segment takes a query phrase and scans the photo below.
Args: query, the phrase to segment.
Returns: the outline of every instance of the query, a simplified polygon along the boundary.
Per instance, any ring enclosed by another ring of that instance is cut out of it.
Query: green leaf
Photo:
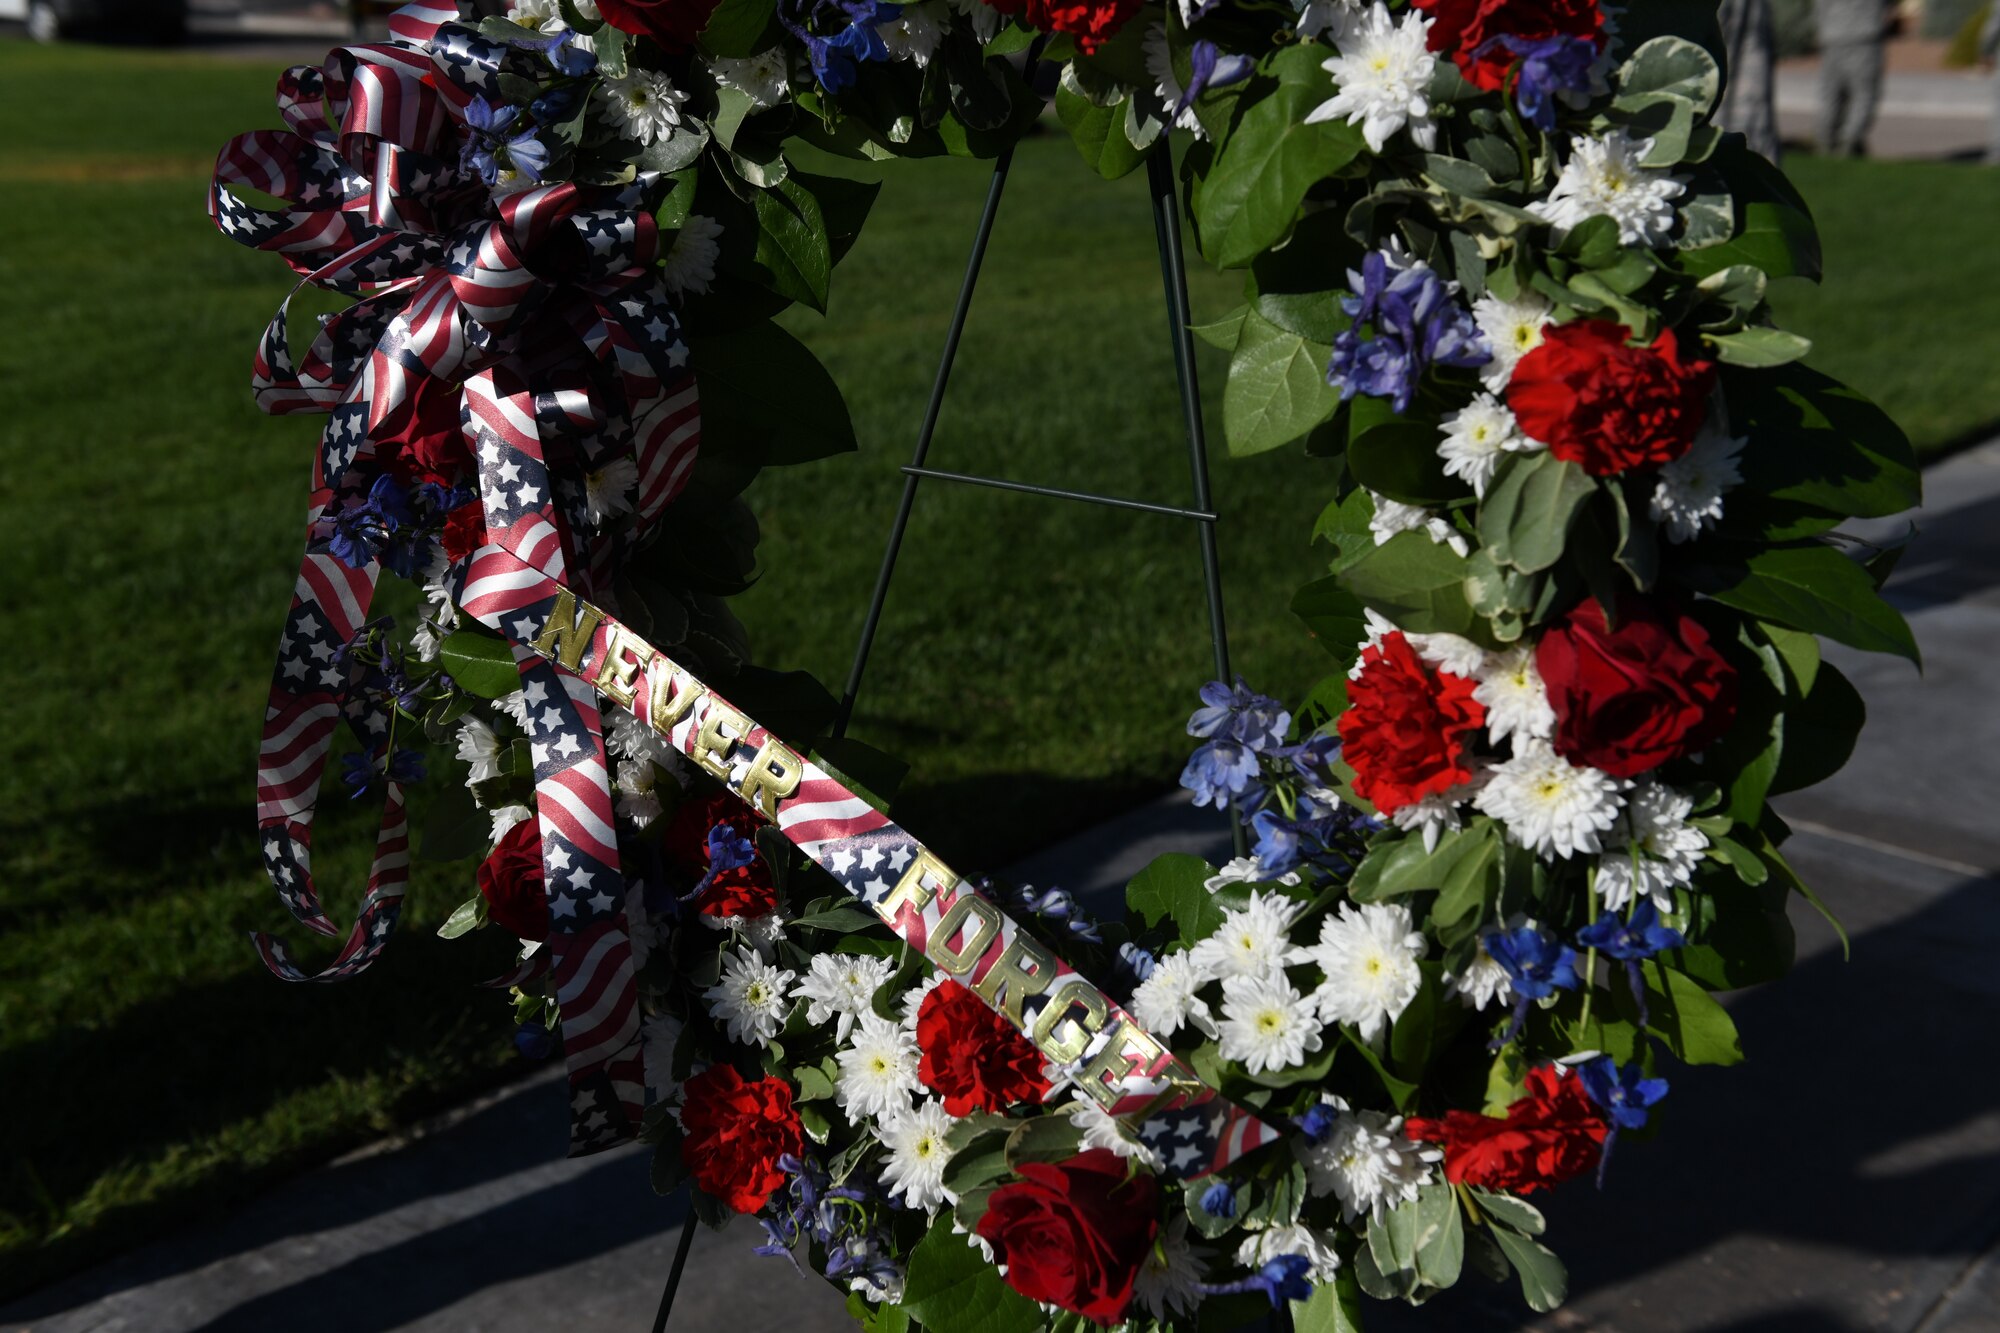
[[[1464,487],[1447,477],[1437,448],[1438,430],[1434,424],[1399,417],[1387,400],[1362,395],[1350,401],[1347,464],[1354,478],[1368,489],[1404,503],[1432,506],[1464,493]]]
[[[1536,1207],[1516,1197],[1470,1186],[1470,1193],[1482,1213],[1502,1225],[1525,1236],[1534,1237],[1542,1235],[1546,1229],[1546,1218]]]
[[[740,456],[752,466],[782,466],[820,459],[858,448],[849,412],[837,384],[810,350],[786,330],[767,320],[741,329],[689,338],[701,396],[704,459],[712,453]],[[784,393],[772,393],[772,384],[783,384]]]
[[[1086,163],[1104,179],[1116,179],[1129,173],[1144,161],[1147,152],[1132,143],[1125,133],[1125,101],[1106,106],[1096,104],[1078,87],[1075,65],[1064,65],[1055,98],[1057,114]]]
[[[1418,1089],[1417,1085],[1398,1078],[1387,1070],[1377,1053],[1357,1037],[1350,1028],[1342,1027],[1339,1032],[1349,1046],[1359,1052],[1374,1071],[1399,1111],[1407,1113],[1414,1101]]]
[[[1386,543],[1369,549],[1341,575],[1346,585],[1365,605],[1373,607],[1402,628],[1417,633],[1448,632],[1471,636],[1476,619],[1466,598],[1467,561],[1445,545],[1432,542],[1426,534],[1412,531],[1396,534]]]
[[[1769,787],[1772,795],[1808,788],[1835,775],[1850,759],[1867,714],[1864,700],[1846,676],[1831,664],[1821,664],[1817,671],[1812,689],[1802,697],[1788,699],[1784,720],[1785,741],[1780,763]]]
[[[1415,1203],[1416,1223],[1415,1252],[1418,1275],[1425,1285],[1440,1290],[1453,1286],[1460,1276],[1465,1252],[1463,1225],[1456,1192],[1451,1185],[1438,1181],[1422,1187]]]
[[[831,255],[824,219],[817,199],[805,186],[788,177],[771,188],[755,190],[751,198],[758,225],[753,264],[759,280],[773,292],[824,313],[831,268]],[[783,382],[780,377],[765,382]]]
[[[832,1099],[835,1092],[834,1084],[821,1069],[809,1065],[802,1065],[790,1071],[799,1089],[796,1100],[803,1102]]]
[[[1736,365],[1757,368],[1768,368],[1796,361],[1810,353],[1812,345],[1810,339],[1773,327],[1750,327],[1733,333],[1702,335],[1721,361]]]
[[[1765,619],[1824,636],[1863,650],[1892,653],[1921,664],[1920,653],[1905,619],[1880,596],[1866,570],[1833,547],[1818,542],[1753,552],[1738,566],[1692,566],[1683,573],[1690,583],[1719,602]]]
[[[836,934],[851,933],[881,925],[880,918],[872,912],[856,907],[842,906],[802,916],[786,923],[787,927],[809,928]]]
[[[1171,921],[1182,942],[1190,945],[1218,930],[1225,916],[1222,907],[1204,885],[1215,874],[1215,869],[1199,857],[1182,853],[1169,853],[1156,858],[1127,884],[1125,898],[1128,909],[1138,914],[1150,927]]]
[[[1332,1282],[1317,1284],[1307,1301],[1289,1303],[1293,1333],[1362,1333],[1361,1310],[1361,1294],[1355,1277],[1351,1271],[1342,1269]]]
[[[1247,292],[1259,312],[1276,325],[1318,344],[1330,345],[1351,322],[1339,304],[1339,275],[1347,268],[1360,266],[1362,250],[1345,231],[1340,211],[1331,209],[1305,215],[1282,247],[1260,253],[1251,264],[1246,283]]]
[[[1204,255],[1221,268],[1245,266],[1288,234],[1309,188],[1353,162],[1364,146],[1360,129],[1341,122],[1306,123],[1307,114],[1333,93],[1330,78],[1320,66],[1324,52],[1315,44],[1284,48],[1269,65],[1279,84],[1270,93],[1251,101],[1221,149],[1205,180],[1196,216]]]
[[[1327,384],[1324,373],[1332,348],[1284,330],[1253,309],[1245,312],[1224,390],[1223,419],[1230,454],[1242,457],[1276,448],[1299,438],[1335,415],[1341,405],[1339,393]]]
[[[910,1254],[902,1308],[910,1318],[927,1327],[959,1333],[1035,1333],[1042,1325],[1041,1309],[1012,1289],[998,1271],[948,1226],[934,1226]]]
[[[497,699],[521,689],[519,668],[508,641],[466,617],[461,617],[459,625],[440,645],[439,664],[460,688],[481,698]]]
[[[1365,634],[1365,609],[1351,591],[1342,586],[1338,576],[1329,575],[1302,586],[1294,595],[1290,607],[1324,649],[1344,668],[1355,661]]]
[[[1478,523],[1482,544],[1495,560],[1530,574],[1550,567],[1564,554],[1570,529],[1588,498],[1597,490],[1597,483],[1576,464],[1543,451],[1506,458],[1480,509]]]
[[[1226,352],[1233,352],[1240,341],[1241,333],[1248,307],[1241,307],[1220,319],[1207,324],[1190,326],[1190,332],[1207,344]]]
[[[1709,112],[1720,89],[1721,76],[1716,60],[1699,46],[1676,36],[1656,37],[1640,45],[1613,76],[1614,108],[1627,110],[1646,105],[1652,99],[1664,97],[1693,104],[1698,113]]]
[[[1714,244],[1679,250],[1676,260],[1684,271],[1700,278],[1736,264],[1752,265],[1770,277],[1801,276],[1817,282],[1821,272],[1821,253],[1816,228],[1804,199],[1776,167],[1747,148],[1742,134],[1725,133],[1705,175],[1719,177],[1726,187],[1732,211],[1727,237]]]
[[[1710,990],[1731,990],[1775,980],[1788,973],[1796,955],[1795,935],[1786,912],[1789,888],[1769,875],[1766,866],[1762,885],[1740,884],[1690,896],[1694,916],[1687,933],[1692,943],[1670,955],[1674,966]]]
[[[1642,969],[1647,982],[1647,1028],[1662,1037],[1676,1058],[1690,1065],[1734,1065],[1744,1059],[1737,1030],[1726,1010],[1693,979],[1656,960]],[[1622,1013],[1633,1004],[1628,988],[1614,985],[1610,994]]]
[[[1760,374],[1723,377],[1731,431],[1757,441],[1741,458],[1742,484],[1731,497],[1763,496],[1776,501],[1808,505],[1844,516],[1883,517],[1907,511],[1921,502],[1921,482],[1913,449],[1898,425],[1862,394],[1809,367],[1794,363]]]
[[[1518,1234],[1503,1226],[1495,1225],[1488,1230],[1516,1271],[1525,1301],[1536,1312],[1545,1313],[1556,1309],[1567,1296],[1568,1282],[1566,1270],[1558,1257],[1539,1242]]]
[[[702,30],[698,39],[702,48],[713,55],[731,58],[742,58],[756,53],[776,11],[776,0],[720,0]]]
[[[437,930],[437,936],[447,939],[457,938],[484,924],[487,918],[487,905],[483,894],[476,894],[457,908]]]

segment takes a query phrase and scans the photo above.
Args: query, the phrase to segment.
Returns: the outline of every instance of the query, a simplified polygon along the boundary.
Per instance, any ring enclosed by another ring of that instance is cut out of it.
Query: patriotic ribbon
[[[1216,1094],[1124,1012],[883,815],[637,637],[605,611],[616,570],[685,482],[699,443],[698,403],[675,308],[652,266],[656,242],[646,177],[618,191],[551,185],[493,202],[455,163],[464,106],[494,90],[510,52],[453,23],[455,8],[418,3],[397,12],[389,44],[338,48],[320,69],[291,69],[278,85],[285,130],[239,135],[220,154],[209,206],[219,228],[240,242],[281,254],[302,279],[357,298],[325,322],[299,362],[289,352],[287,296],[259,344],[252,384],[266,412],[329,412],[315,464],[306,550],[274,673],[259,766],[259,818],[267,867],[283,901],[307,928],[334,936],[310,875],[311,818],[334,733],[343,716],[374,753],[387,757],[392,715],[344,654],[364,623],[380,562],[351,567],[334,553],[335,518],[367,493],[375,450],[429,379],[460,392],[460,428],[476,462],[488,542],[447,574],[459,607],[512,642],[525,693],[551,930],[547,946],[497,985],[553,975],[571,1090],[571,1152],[593,1152],[634,1136],[645,1102],[641,1030],[599,696],[627,709],[739,794],[909,943],[991,1003],[1110,1112],[1131,1121],[1170,1174],[1198,1179],[1272,1139],[1274,1130]],[[267,966],[289,981],[331,981],[359,974],[386,947],[408,879],[408,840],[401,789],[388,781],[365,904],[333,964],[307,975],[269,935],[254,937]],[[637,465],[637,502],[631,523],[599,531],[584,521],[579,472],[627,456]],[[530,258],[564,245],[564,282],[539,277]],[[228,192],[246,186],[286,202],[266,211]]]

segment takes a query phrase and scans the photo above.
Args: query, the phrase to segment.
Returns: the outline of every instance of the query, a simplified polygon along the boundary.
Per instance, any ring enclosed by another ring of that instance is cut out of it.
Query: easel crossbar
[[[1069,490],[1006,479],[951,472],[912,465],[903,465],[900,470],[907,476],[962,483],[1051,498],[1063,499],[1118,508],[1185,518],[1212,524],[1220,518],[1216,513],[1111,496]]]

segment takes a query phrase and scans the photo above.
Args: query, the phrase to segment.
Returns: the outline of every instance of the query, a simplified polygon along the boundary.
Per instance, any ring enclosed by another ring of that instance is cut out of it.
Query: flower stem
[[[1583,979],[1584,995],[1580,1028],[1587,1030],[1590,1021],[1594,996],[1594,976],[1597,950],[1593,946],[1586,951],[1585,971]],[[1597,868],[1593,865],[1588,872],[1587,887],[1588,916],[1587,925],[1595,925],[1598,914],[1598,899],[1596,887]]]

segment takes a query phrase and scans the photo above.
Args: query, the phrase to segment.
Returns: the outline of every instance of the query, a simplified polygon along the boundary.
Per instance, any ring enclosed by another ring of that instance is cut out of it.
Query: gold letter
[[[972,988],[979,997],[1009,1017],[1017,1027],[1025,1027],[1023,1004],[1026,998],[1046,990],[1053,979],[1059,965],[1055,957],[1035,941],[1024,934],[1017,934],[1000,956]]]
[[[582,604],[580,617],[577,600],[569,590],[561,588],[549,618],[541,632],[529,645],[533,650],[556,661],[571,672],[580,672],[582,658],[588,649],[592,634],[603,617],[603,613],[587,603]]]
[[[623,625],[614,625],[609,634],[602,660],[599,664],[594,684],[597,689],[618,704],[629,706],[637,694],[636,678],[643,664],[642,654],[649,652],[651,648]]]
[[[1122,1019],[1114,1026],[1104,1047],[1082,1072],[1080,1080],[1085,1091],[1108,1110],[1123,1096],[1123,1083],[1136,1067],[1148,1067],[1165,1051],[1154,1038]]]
[[[672,730],[701,696],[702,692],[692,677],[676,666],[662,654],[657,654],[648,665],[649,696],[647,722],[660,737],[670,739]]]
[[[968,890],[963,890],[928,937],[927,954],[937,967],[954,977],[963,976],[981,958],[1001,931],[1002,920],[998,911],[992,904]],[[978,918],[964,944],[954,950],[948,942],[972,918]]]
[[[941,888],[956,884],[956,876],[926,849],[918,853],[888,896],[875,906],[878,915],[893,928],[905,904],[921,914],[934,895],[934,891],[923,882],[927,876],[936,878]]]
[[[705,770],[727,781],[730,771],[727,755],[734,745],[749,729],[748,719],[740,712],[714,698],[690,750],[690,757]],[[725,735],[722,729],[725,724],[734,729],[734,735]]]
[[[1092,1036],[1101,1029],[1107,1016],[1107,1006],[1101,994],[1081,977],[1076,977],[1055,994],[1043,1008],[1036,1021],[1032,1035],[1033,1042],[1046,1058],[1059,1065],[1071,1064],[1082,1058]],[[1064,1017],[1072,1008],[1080,1008],[1085,1016],[1081,1021]]]
[[[773,735],[769,737],[754,757],[739,789],[742,798],[767,819],[776,820],[780,802],[796,792],[801,782],[804,765],[797,753],[782,744]]]

